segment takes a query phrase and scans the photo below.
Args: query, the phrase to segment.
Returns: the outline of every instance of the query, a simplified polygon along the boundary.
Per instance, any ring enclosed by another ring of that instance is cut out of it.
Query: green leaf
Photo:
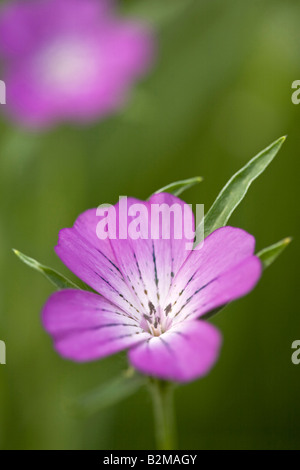
[[[208,236],[213,231],[220,227],[225,226],[231,215],[243,199],[247,192],[251,184],[268,166],[276,155],[285,140],[285,137],[281,137],[252,159],[241,169],[235,174],[231,178],[220,192],[217,198],[207,213],[204,219],[204,237]],[[199,226],[197,230],[201,230]]]
[[[62,275],[56,271],[48,267],[41,264],[36,260],[25,255],[19,251],[15,249],[13,251],[18,258],[27,265],[32,268],[43,274],[51,283],[55,285],[56,288],[60,289],[71,288],[76,289],[80,289],[76,284],[66,278]]]
[[[135,374],[133,375],[131,368],[128,372],[108,382],[85,394],[66,403],[67,408],[73,413],[80,416],[85,416],[93,414],[115,404],[136,392],[140,387],[146,383],[146,378],[143,376]]]
[[[264,269],[270,266],[285,249],[290,243],[292,240],[292,238],[288,237],[264,249],[257,253],[257,255],[260,259],[262,261],[263,267]]]
[[[154,192],[152,195],[164,192],[167,192],[174,195],[175,196],[179,196],[181,193],[197,184],[203,181],[203,178],[199,176],[191,178],[185,180],[181,180],[170,184]]]

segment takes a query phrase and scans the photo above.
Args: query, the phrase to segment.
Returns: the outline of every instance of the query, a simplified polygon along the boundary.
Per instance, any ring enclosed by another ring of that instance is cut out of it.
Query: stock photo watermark
[[[96,214],[100,219],[97,225],[96,230],[97,237],[102,240],[108,239],[155,240],[161,239],[166,240],[186,240],[185,247],[187,250],[200,249],[204,238],[204,204],[196,204],[195,211],[195,223],[191,204],[183,203],[185,204],[176,203],[169,205],[165,203],[129,203],[127,196],[120,196],[117,207],[110,204],[101,204],[97,209]]]
[[[4,341],[0,340],[0,364],[6,364],[6,345]]]
[[[4,105],[5,103],[6,105],[6,86],[4,81],[0,80],[0,104]]]
[[[291,98],[293,104],[298,105],[300,102],[300,80],[294,80],[292,84],[292,89],[296,89],[297,90],[293,92]]]
[[[292,363],[296,365],[300,364],[300,340],[294,340],[291,346],[291,348],[295,350],[292,355],[291,358]]]

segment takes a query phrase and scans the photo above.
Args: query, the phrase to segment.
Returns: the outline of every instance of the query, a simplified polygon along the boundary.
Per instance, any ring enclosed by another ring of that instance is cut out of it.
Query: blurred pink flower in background
[[[148,28],[136,21],[116,17],[113,0],[24,0],[11,2],[2,7],[0,18],[0,57],[2,64],[1,78],[5,81],[7,89],[7,98],[6,111],[14,121],[31,128],[46,127],[60,121],[75,121],[82,122],[98,119],[116,110],[123,105],[135,80],[147,72],[152,61],[153,53],[153,38]]]

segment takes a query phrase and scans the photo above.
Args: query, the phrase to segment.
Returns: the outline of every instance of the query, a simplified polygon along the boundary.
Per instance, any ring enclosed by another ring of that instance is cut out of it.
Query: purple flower
[[[109,232],[107,240],[100,240],[96,233],[99,219],[94,208],[80,215],[72,228],[61,229],[56,252],[65,265],[81,279],[101,295],[86,291],[67,289],[53,294],[46,303],[42,314],[44,327],[53,337],[56,350],[64,357],[79,362],[99,359],[129,348],[129,361],[138,370],[145,374],[168,380],[182,382],[189,381],[206,374],[217,360],[221,343],[221,335],[214,326],[200,319],[203,315],[248,293],[255,285],[261,274],[261,263],[254,254],[255,238],[241,229],[227,226],[215,231],[205,239],[200,250],[186,251],[186,237],[178,239],[171,235],[170,239],[156,238],[134,239],[117,236],[110,239]],[[183,201],[169,194],[161,193],[153,196],[146,202],[128,199],[128,212],[134,203],[143,204],[140,221],[150,224],[150,209],[152,204],[164,204],[167,209],[178,203],[181,208],[188,207]],[[122,233],[135,218],[129,215],[126,227],[122,226]],[[120,223],[119,203],[113,207]]]
[[[152,38],[149,31],[143,26],[135,22],[118,18],[114,13],[112,0],[24,0],[11,2],[2,8],[0,19],[0,57],[3,63],[2,77],[7,85],[7,102],[6,109],[13,119],[22,124],[34,128],[51,125],[58,121],[89,121],[106,115],[118,109],[125,101],[129,90],[135,80],[145,73],[150,64],[152,55]]]

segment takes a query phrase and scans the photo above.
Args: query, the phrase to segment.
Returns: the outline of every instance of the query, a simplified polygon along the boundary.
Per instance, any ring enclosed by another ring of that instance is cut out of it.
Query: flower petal
[[[53,33],[57,34],[68,31],[75,33],[82,31],[87,32],[96,27],[103,18],[104,22],[110,16],[111,6],[109,0],[103,0],[100,2],[93,0],[54,0],[41,2],[32,0],[26,2],[14,1],[1,5],[0,28],[0,53],[8,57],[21,56],[31,52],[53,36]],[[39,41],[36,40],[38,35]]]
[[[50,297],[45,306],[42,313],[42,320],[44,328],[53,337],[55,348],[63,357],[79,362],[98,359],[120,351],[150,337],[150,335],[144,332],[135,321],[127,317],[125,313],[98,295],[84,291],[70,289],[57,292]]]
[[[186,301],[181,307],[174,308],[175,315],[174,322],[176,322],[187,319],[191,320],[202,316],[207,313],[249,293],[255,286],[261,276],[262,268],[261,261],[255,256],[251,256],[241,263],[207,284],[201,288],[198,288]]]
[[[217,230],[205,239],[201,249],[192,253],[180,270],[169,293],[168,300],[172,307],[169,315],[180,320],[188,315],[190,319],[202,315],[208,311],[247,294],[256,284],[261,274],[261,264],[258,258],[253,255],[255,242],[254,237],[243,230],[231,227],[224,227]]]
[[[193,214],[188,204],[170,194],[160,193],[152,196],[149,202],[142,201],[130,198],[125,201],[121,200],[115,207],[117,218],[117,231],[115,239],[111,236],[110,241],[121,271],[124,277],[132,287],[143,308],[149,310],[151,303],[155,308],[164,303],[175,276],[180,267],[190,253],[186,247],[187,241],[192,242],[185,235],[184,228],[190,223],[192,230],[194,223]],[[177,213],[178,218],[182,217],[181,224],[177,218],[174,226],[172,212]],[[158,208],[163,212],[159,217],[154,216],[155,209],[158,215]],[[128,213],[128,217],[124,216]]]
[[[190,381],[207,374],[217,360],[221,343],[221,336],[218,330],[211,324],[201,321],[186,321],[173,327],[168,331],[159,337],[155,337],[132,348],[129,352],[129,360],[134,367],[143,373],[166,380],[181,382],[185,382]]]
[[[137,20],[129,20],[118,16],[113,0],[29,0],[25,2],[16,0],[0,7],[0,58],[4,60],[3,77],[7,86],[7,111],[11,118],[25,126],[35,129],[52,125],[61,120],[84,122],[100,118],[115,111],[127,101],[133,82],[148,71],[153,61],[154,53],[153,34],[148,27]]]
[[[133,317],[140,316],[139,306],[131,290],[129,289],[119,268],[108,239],[101,240],[97,237],[96,230],[99,219],[96,213],[96,209],[91,209],[80,215],[72,228],[67,228],[60,231],[58,245],[54,248],[57,254],[65,265],[78,277],[110,301],[117,305]]]

